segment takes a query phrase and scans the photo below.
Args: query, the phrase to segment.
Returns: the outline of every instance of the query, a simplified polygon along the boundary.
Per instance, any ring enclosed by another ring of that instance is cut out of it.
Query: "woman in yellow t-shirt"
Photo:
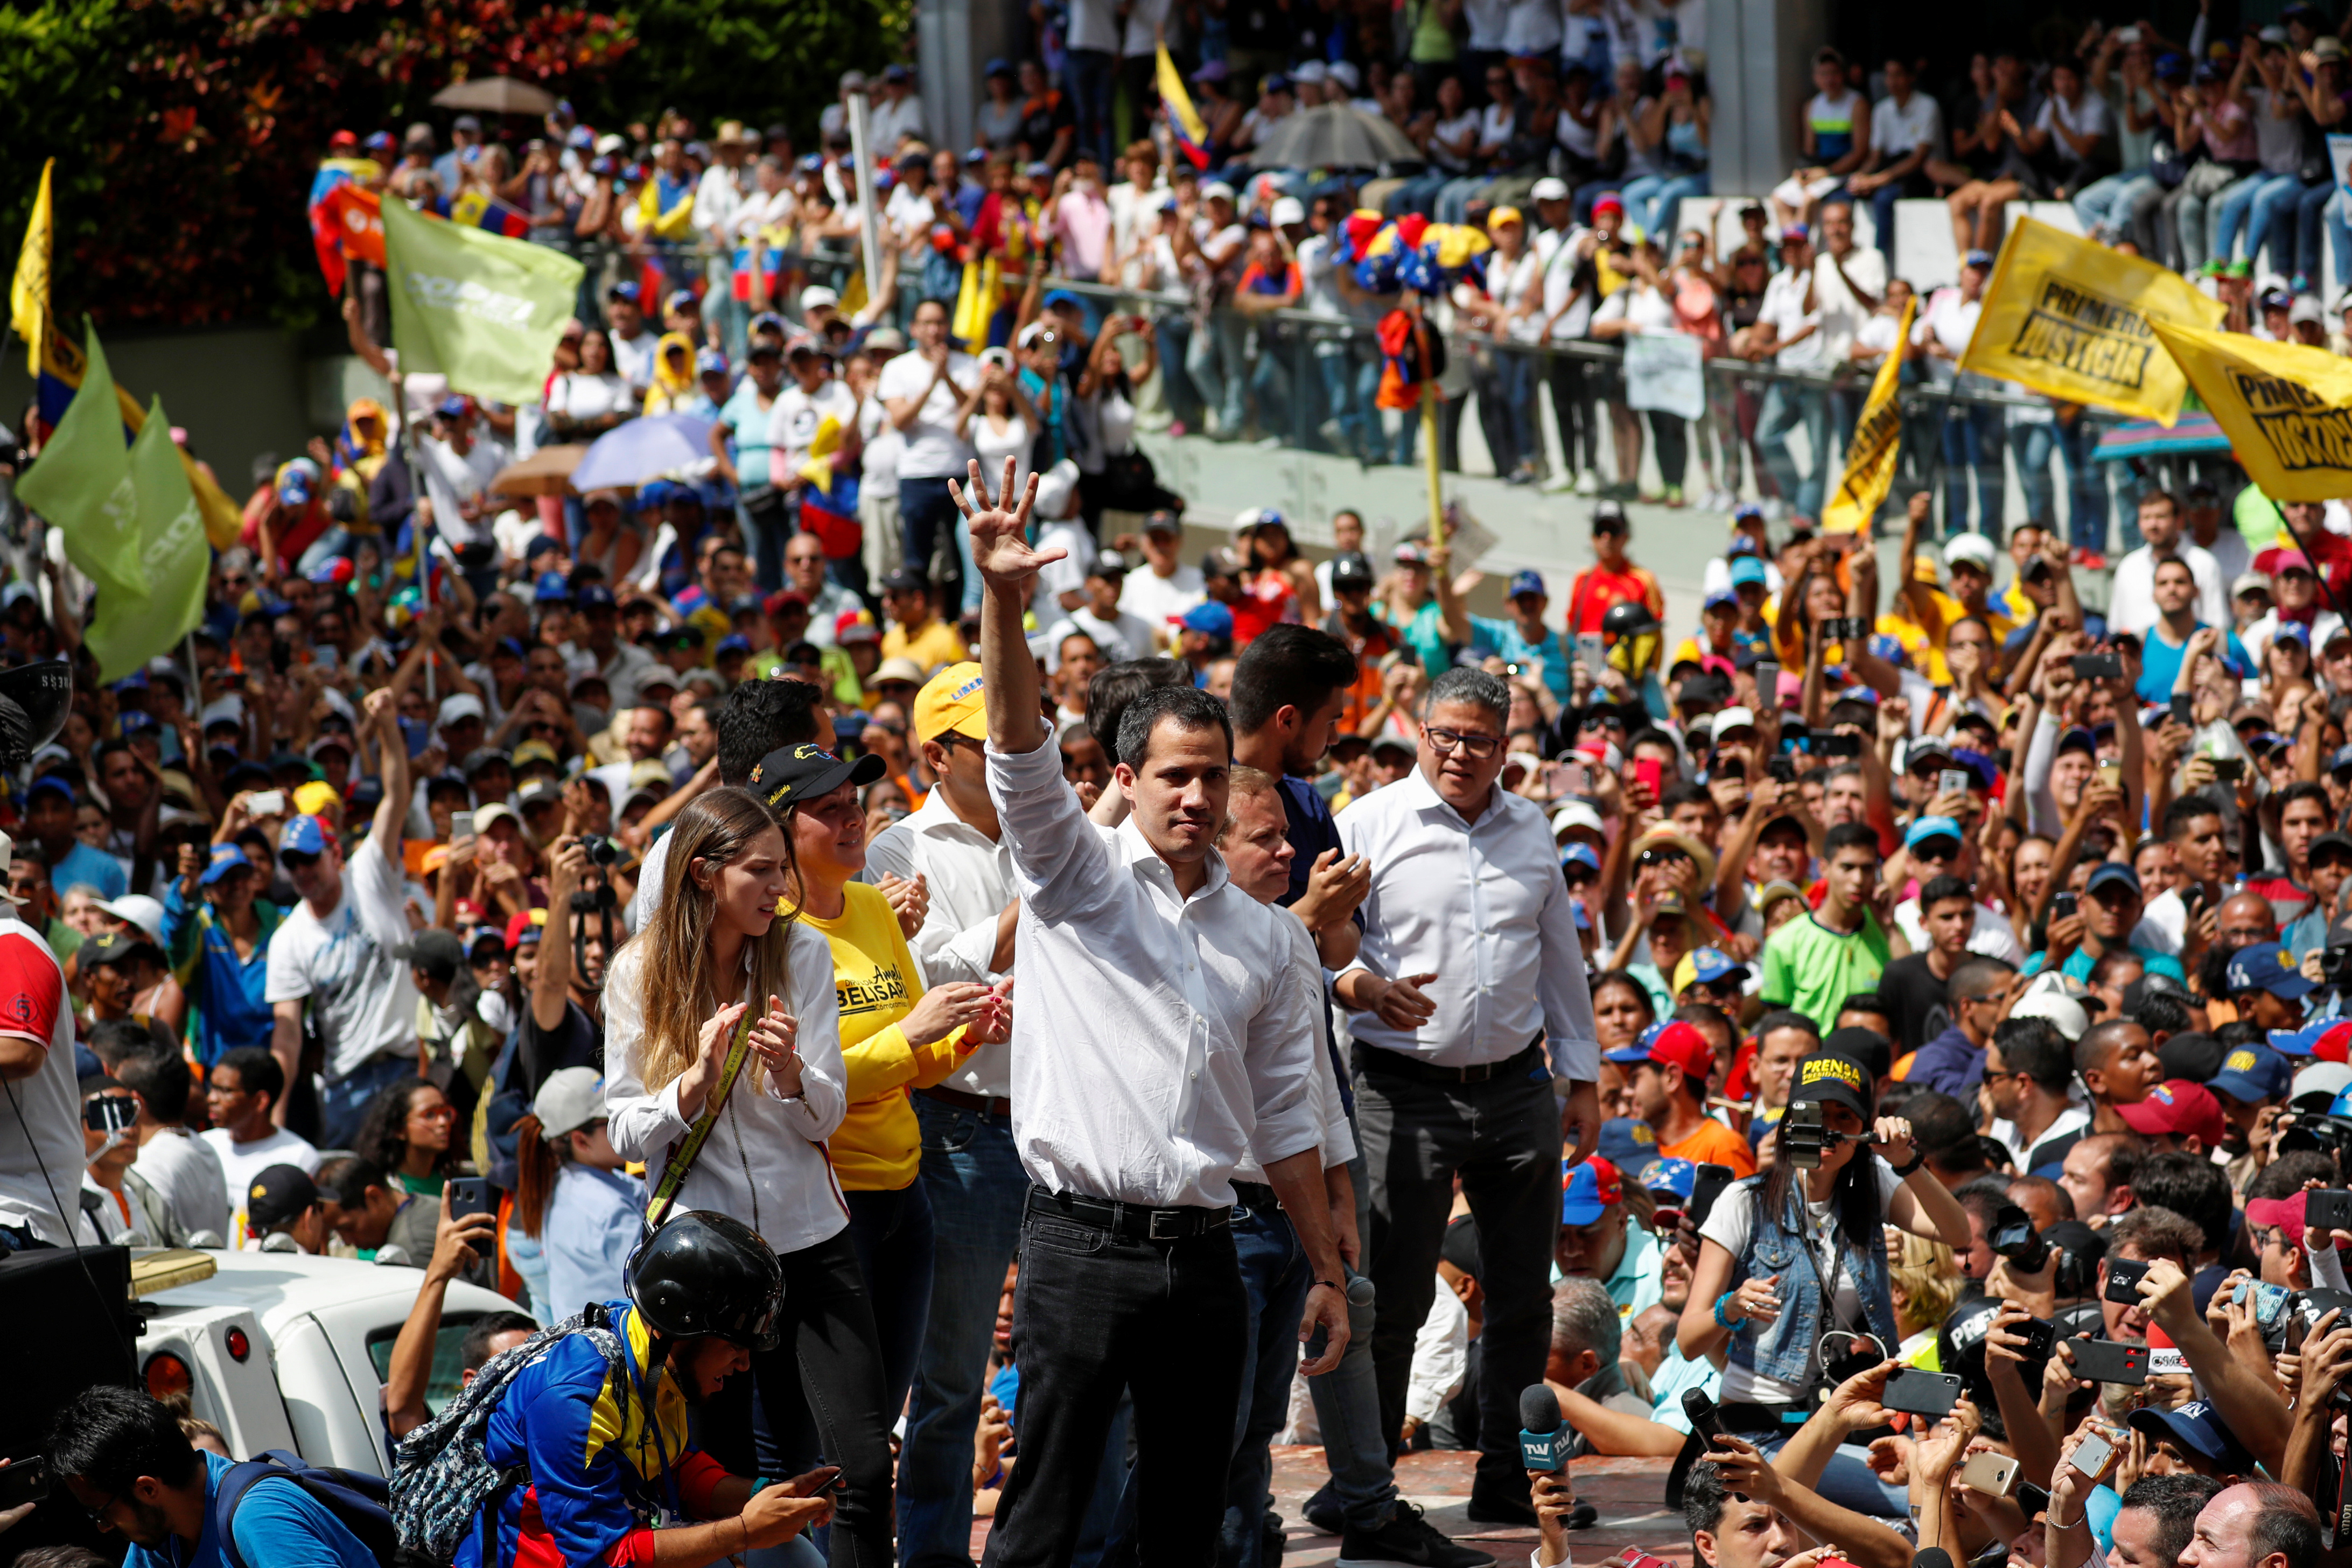
[[[811,746],[796,748],[792,770],[806,782],[784,799],[784,824],[796,863],[795,899],[805,924],[827,937],[833,954],[849,1106],[827,1147],[850,1212],[850,1235],[863,1270],[880,1335],[888,1410],[898,1410],[908,1396],[924,1334],[932,1276],[932,1218],[919,1177],[921,1138],[909,1091],[940,1083],[978,1046],[1006,1037],[1010,1004],[995,989],[971,982],[928,988],[891,903],[876,887],[855,879],[865,868],[868,836],[859,791],[884,775],[885,760],[870,752],[849,764]],[[766,793],[778,780],[754,781]]]

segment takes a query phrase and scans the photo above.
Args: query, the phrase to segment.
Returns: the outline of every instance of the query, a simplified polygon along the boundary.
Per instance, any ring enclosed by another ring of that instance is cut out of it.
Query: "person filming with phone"
[[[1701,1229],[1700,1254],[1678,1330],[1678,1344],[1686,1358],[1725,1352],[1722,1418],[1729,1431],[1781,1432],[1789,1413],[1811,1410],[1814,1390],[1885,1359],[1900,1340],[1890,1291],[1882,1222],[1965,1251],[1970,1225],[1959,1204],[1926,1166],[1906,1119],[1870,1117],[1875,1089],[1869,1070],[1845,1056],[1822,1051],[1798,1062],[1770,1169],[1727,1188]],[[1775,1452],[1787,1440],[1770,1437],[1760,1445]]]

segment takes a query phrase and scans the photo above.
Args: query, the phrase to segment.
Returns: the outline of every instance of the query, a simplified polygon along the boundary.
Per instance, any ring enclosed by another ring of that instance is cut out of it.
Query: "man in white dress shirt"
[[[2142,493],[2137,504],[2137,523],[2144,543],[2117,561],[2111,589],[2107,620],[2110,629],[2144,638],[2160,616],[2152,595],[2155,563],[2165,559],[2180,559],[2189,564],[2196,584],[2198,617],[2202,624],[2228,627],[2231,623],[2225,595],[2226,581],[2214,556],[2186,536],[2186,521],[2177,500],[2168,490],[2154,489]]]
[[[1349,1334],[1341,1262],[1327,1206],[1314,1080],[1317,1034],[1310,999],[1295,982],[1278,915],[1233,884],[1213,843],[1226,816],[1233,733],[1222,705],[1189,685],[1152,688],[1122,714],[1116,782],[1130,815],[1108,834],[1087,821],[1040,711],[1037,671],[1021,626],[1028,581],[1052,554],[1026,544],[1035,477],[1014,506],[994,505],[973,464],[974,491],[955,493],[983,584],[982,640],[990,785],[1023,897],[1014,942],[1018,1005],[1012,1043],[1013,1137],[1030,1182],[1013,1332],[1022,1374],[1020,1455],[986,1549],[990,1568],[1066,1563],[1074,1552],[1122,1387],[1134,1400],[1136,1533],[1145,1562],[1196,1563],[1213,1556],[1223,1511],[1221,1488],[1202,1484],[1202,1456],[1230,1452],[1249,1323],[1232,1228],[1234,1168],[1254,1156],[1297,1231],[1313,1278],[1298,1332],[1328,1335],[1310,1375],[1338,1364]]]
[[[968,1563],[972,1495],[969,1472],[996,1310],[1006,1268],[1015,1257],[1028,1185],[1012,1134],[1010,1044],[981,1046],[941,1084],[917,1091],[912,1101],[922,1133],[921,1177],[935,1216],[931,1309],[907,1418],[898,1490],[899,1559],[910,1568]],[[922,880],[927,895],[924,923],[908,942],[931,985],[961,980],[992,984],[1011,974],[1018,899],[1014,868],[986,781],[984,683],[977,663],[947,665],[919,690],[911,711],[915,736],[935,784],[922,807],[875,837],[868,851],[865,879]]]
[[[1551,1247],[1559,1224],[1561,1144],[1571,1140],[1581,1161],[1598,1142],[1597,1047],[1586,972],[1567,888],[1541,808],[1499,787],[1510,692],[1498,677],[1460,667],[1437,677],[1423,705],[1416,770],[1352,805],[1338,818],[1345,848],[1370,860],[1373,879],[1359,958],[1335,983],[1340,1001],[1355,1011],[1357,1125],[1371,1188],[1367,1272],[1378,1292],[1373,1355],[1385,1433],[1400,1433],[1416,1333],[1429,1309],[1457,1174],[1480,1234],[1486,1315],[1481,1335],[1481,1453],[1467,1509],[1474,1522],[1536,1523],[1517,1439],[1518,1394],[1542,1379],[1549,1343]]]

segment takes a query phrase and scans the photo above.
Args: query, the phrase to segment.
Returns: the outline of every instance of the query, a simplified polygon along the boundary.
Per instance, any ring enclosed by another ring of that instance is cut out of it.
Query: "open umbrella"
[[[543,116],[554,109],[558,100],[555,96],[540,87],[503,76],[493,76],[454,82],[435,95],[431,101],[438,107],[508,114]]]
[[[543,447],[529,458],[504,468],[493,478],[488,488],[492,492],[511,497],[564,494],[568,479],[590,449],[586,443]]]
[[[1423,155],[1394,123],[1345,105],[1327,105],[1286,115],[1260,142],[1246,160],[1255,168],[1375,168],[1384,163],[1423,161]]]
[[[593,442],[569,477],[572,488],[582,493],[604,488],[632,488],[710,458],[711,421],[679,414],[665,414],[629,420]]]

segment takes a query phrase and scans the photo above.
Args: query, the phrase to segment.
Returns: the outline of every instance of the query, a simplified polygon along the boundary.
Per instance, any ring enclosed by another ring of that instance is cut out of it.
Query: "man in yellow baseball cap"
[[[926,746],[950,732],[978,745],[985,742],[987,734],[981,665],[968,660],[942,667],[917,693],[911,719],[918,742]]]

